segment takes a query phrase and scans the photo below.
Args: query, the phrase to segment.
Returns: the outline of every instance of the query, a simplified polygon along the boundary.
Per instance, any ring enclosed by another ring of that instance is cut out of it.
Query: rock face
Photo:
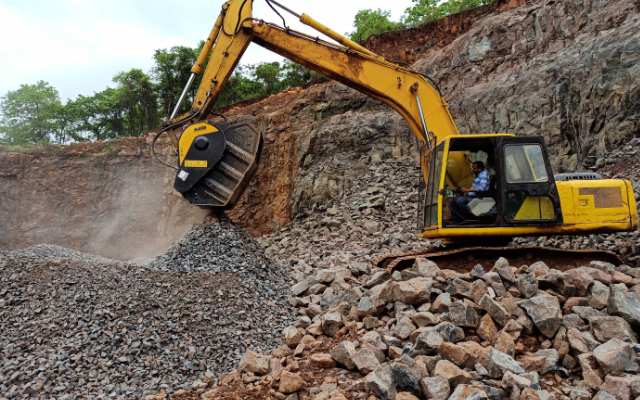
[[[414,67],[438,81],[461,133],[492,132],[509,132],[519,135],[543,135],[554,157],[555,171],[573,170],[589,156],[596,156],[639,134],[640,125],[638,111],[628,107],[640,98],[640,82],[634,66],[640,62],[637,40],[638,7],[634,2],[625,0],[600,3],[587,0],[571,0],[550,4],[538,1],[479,21],[466,33],[449,45],[417,61]]]
[[[0,148],[0,191],[2,195],[0,206],[0,250],[20,249],[45,243],[119,260],[128,260],[141,257],[154,258],[183,236],[194,224],[202,222],[208,211],[192,206],[172,188],[175,173],[157,162],[148,151],[148,141],[143,138],[127,138],[104,143],[86,143],[67,146],[62,150],[56,146],[46,147],[26,153],[9,153]],[[172,163],[170,148],[165,143],[158,148],[160,154]]]

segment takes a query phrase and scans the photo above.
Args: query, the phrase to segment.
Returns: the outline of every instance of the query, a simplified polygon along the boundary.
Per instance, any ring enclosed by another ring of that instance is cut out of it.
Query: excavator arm
[[[179,153],[178,175],[174,187],[194,204],[214,206],[230,206],[245,189],[251,174],[255,172],[257,161],[251,160],[260,157],[260,144],[255,140],[243,147],[244,136],[240,135],[240,144],[229,140],[238,129],[251,130],[248,119],[235,127],[221,127],[206,121],[223,89],[250,43],[255,43],[300,64],[379,100],[398,111],[407,122],[422,146],[430,149],[434,142],[458,133],[445,101],[429,79],[411,68],[390,62],[326,27],[305,14],[295,16],[303,22],[337,42],[337,44],[252,18],[252,0],[230,0],[225,3],[198,59],[192,69],[192,75],[171,118],[165,125]],[[201,72],[207,56],[209,59],[191,109],[186,115],[175,116],[195,76]],[[428,175],[429,157],[423,157],[422,165],[425,179]],[[215,178],[211,172],[218,162],[225,166]],[[179,141],[174,132],[177,127],[183,129]],[[235,153],[235,157],[225,160],[227,153]],[[233,165],[241,165],[234,170]],[[255,129],[253,134],[259,135]]]

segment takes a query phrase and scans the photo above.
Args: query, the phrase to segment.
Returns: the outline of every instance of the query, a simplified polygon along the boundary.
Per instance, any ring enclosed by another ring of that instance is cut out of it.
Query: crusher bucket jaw
[[[229,122],[214,122],[208,120],[185,126],[178,142],[178,165],[174,188],[194,205],[209,207],[232,207],[245,190],[258,167],[263,145],[262,133],[264,125],[258,128],[255,116],[241,116]]]

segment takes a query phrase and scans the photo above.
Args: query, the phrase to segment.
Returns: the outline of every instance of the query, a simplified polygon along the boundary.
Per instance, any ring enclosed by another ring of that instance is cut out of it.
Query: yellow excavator
[[[305,14],[299,15],[273,0],[265,0],[279,14],[277,8],[290,14],[336,43],[252,18],[252,0],[229,0],[225,4],[192,70],[191,76],[171,116],[153,142],[165,132],[169,135],[178,152],[178,165],[161,162],[177,170],[174,187],[194,205],[230,208],[244,191],[257,167],[262,147],[261,133],[252,117],[241,117],[231,122],[213,122],[211,110],[246,49],[252,42],[379,100],[396,110],[406,120],[420,144],[420,160],[424,181],[421,191],[422,206],[419,215],[420,237],[459,241],[530,235],[557,235],[631,231],[638,228],[638,215],[631,183],[620,179],[603,179],[596,173],[583,173],[555,175],[551,171],[547,149],[542,137],[516,137],[510,134],[486,134],[460,135],[435,81],[409,67],[389,61],[328,28]],[[490,174],[490,187],[470,198],[464,223],[454,223],[450,204],[463,187],[470,188],[475,177],[471,166],[481,160]],[[196,76],[201,74],[207,56],[208,60],[190,112],[180,116],[175,116]]]

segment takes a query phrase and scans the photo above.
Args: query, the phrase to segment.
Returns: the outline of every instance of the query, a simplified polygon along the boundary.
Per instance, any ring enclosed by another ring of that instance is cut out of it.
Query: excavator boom
[[[411,67],[391,62],[344,37],[305,14],[299,15],[273,1],[269,0],[295,16],[302,22],[336,42],[332,42],[252,18],[253,0],[230,0],[225,4],[192,71],[192,76],[163,132],[168,133],[178,150],[179,162],[174,188],[195,205],[231,207],[246,188],[259,163],[262,145],[261,133],[255,126],[255,117],[246,117],[222,124],[209,119],[212,109],[246,49],[252,42],[381,101],[396,110],[408,123],[420,146],[420,160],[425,186],[421,194],[423,205],[418,221],[422,236],[432,238],[455,238],[459,241],[471,238],[522,235],[604,232],[637,229],[638,215],[629,181],[606,180],[593,176],[570,177],[556,182],[549,163],[546,146],[541,137],[517,138],[509,134],[460,135],[437,85]],[[489,167],[492,178],[488,189],[479,190],[469,199],[454,196],[465,186],[471,187],[475,178],[470,165],[478,164]],[[175,117],[195,76],[201,73],[202,79],[189,113]],[[459,227],[461,219],[467,226]],[[209,60],[202,73],[207,56]]]

